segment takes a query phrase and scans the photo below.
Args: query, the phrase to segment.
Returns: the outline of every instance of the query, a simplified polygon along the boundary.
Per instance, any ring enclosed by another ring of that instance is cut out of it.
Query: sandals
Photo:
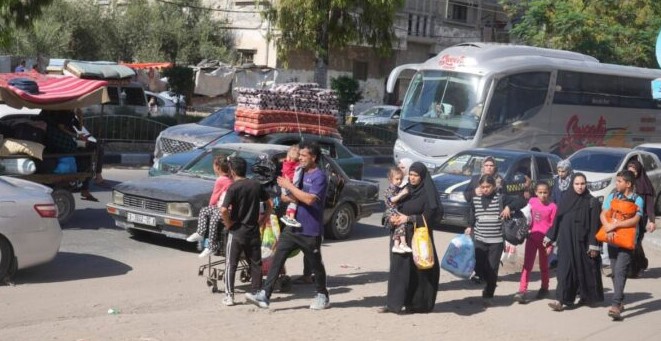
[[[85,196],[81,195],[81,200],[96,202],[99,202],[99,200],[93,196],[91,195]]]
[[[612,306],[609,310],[607,315],[613,319],[613,321],[622,321],[623,319],[621,312],[623,311],[623,307],[621,305],[619,306]]]
[[[565,309],[563,305],[559,302],[555,301],[554,302],[548,303],[548,305],[552,310],[557,312],[561,312]]]

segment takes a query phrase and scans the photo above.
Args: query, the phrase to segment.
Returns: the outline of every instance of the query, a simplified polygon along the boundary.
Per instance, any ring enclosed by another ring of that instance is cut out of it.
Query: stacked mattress
[[[238,88],[237,106],[235,126],[235,131],[257,136],[275,133],[284,133],[289,132],[314,134],[330,136],[341,138],[336,127],[338,108],[338,102],[337,95],[331,90],[318,88],[316,83],[287,83],[278,85],[271,89]]]

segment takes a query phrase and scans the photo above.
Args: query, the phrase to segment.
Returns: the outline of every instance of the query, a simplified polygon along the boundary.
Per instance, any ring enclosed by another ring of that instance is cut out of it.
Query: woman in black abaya
[[[409,245],[413,234],[414,222],[419,226],[423,226],[423,215],[429,229],[434,255],[434,265],[431,269],[419,270],[414,263],[411,253],[400,254],[396,253],[390,253],[390,267],[386,305],[378,312],[409,313],[427,313],[433,310],[437,296],[440,268],[433,240],[433,231],[440,223],[443,213],[436,189],[426,167],[421,162],[414,162],[409,169],[409,180],[408,189],[410,194],[400,204],[397,209],[400,214],[391,216],[392,227],[406,223],[406,238]],[[392,249],[392,237],[391,244],[388,250]]]
[[[635,190],[636,194],[643,198],[644,204],[644,214],[639,223],[638,230],[638,237],[634,251],[632,255],[632,259],[627,277],[632,278],[638,278],[648,266],[648,262],[642,244],[643,239],[646,232],[653,232],[656,230],[655,219],[655,201],[656,197],[654,188],[641,163],[637,160],[630,160],[627,165],[627,169],[631,171],[635,174]]]
[[[559,249],[557,271],[556,301],[548,304],[554,311],[562,311],[567,306],[573,305],[577,294],[581,295],[579,303],[590,305],[604,300],[603,287],[601,276],[601,260],[599,250],[599,243],[595,237],[600,225],[601,206],[598,200],[591,195],[587,189],[586,178],[582,173],[575,173],[572,178],[571,187],[564,193],[553,225],[547,234],[543,244],[547,245],[552,242],[556,241]]]

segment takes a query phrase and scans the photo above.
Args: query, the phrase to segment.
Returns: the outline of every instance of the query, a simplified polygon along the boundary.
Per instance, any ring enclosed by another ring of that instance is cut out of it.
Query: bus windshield
[[[478,127],[483,103],[478,103],[477,92],[480,76],[469,74],[445,71],[425,70],[415,74],[403,103],[399,128],[405,132],[426,137],[448,139],[459,139],[466,140],[474,137]]]

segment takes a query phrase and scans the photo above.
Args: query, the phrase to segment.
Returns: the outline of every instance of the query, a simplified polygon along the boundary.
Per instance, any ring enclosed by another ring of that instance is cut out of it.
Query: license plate
[[[146,225],[155,226],[156,226],[156,221],[155,217],[151,217],[132,213],[128,212],[127,215],[127,221]]]

